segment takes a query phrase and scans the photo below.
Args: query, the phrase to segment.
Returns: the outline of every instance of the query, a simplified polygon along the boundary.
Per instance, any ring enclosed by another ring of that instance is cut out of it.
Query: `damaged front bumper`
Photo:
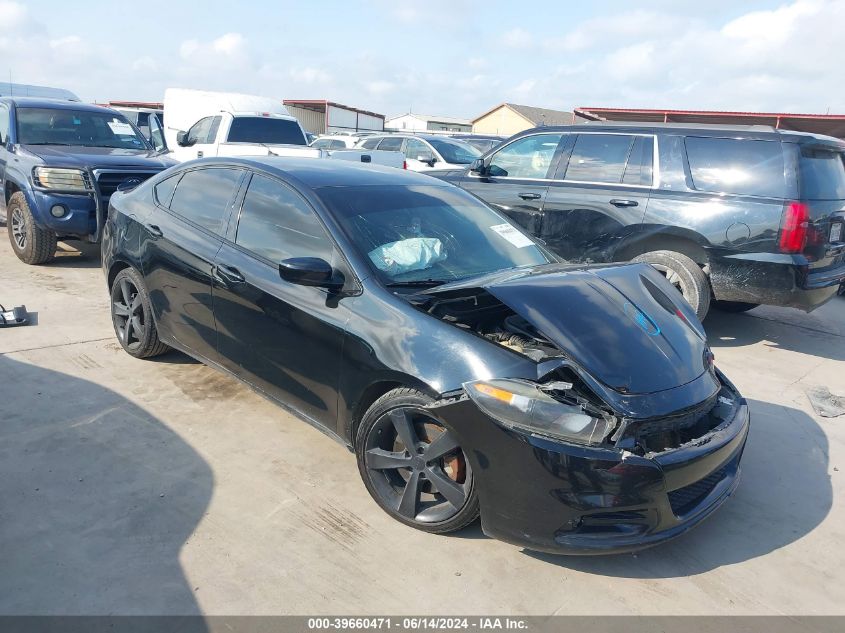
[[[613,447],[586,447],[510,430],[488,417],[467,397],[435,405],[430,411],[456,432],[473,468],[480,501],[483,532],[489,536],[533,550],[567,554],[602,554],[632,551],[671,539],[690,529],[714,512],[735,490],[740,476],[740,460],[747,438],[750,421],[747,404],[723,376],[718,375],[723,386],[737,401],[729,416],[710,432],[674,448],[641,456]]]

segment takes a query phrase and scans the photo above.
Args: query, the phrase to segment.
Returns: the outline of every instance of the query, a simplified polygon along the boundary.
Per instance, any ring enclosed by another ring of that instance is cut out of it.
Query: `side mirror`
[[[421,155],[417,156],[416,160],[427,164],[432,168],[437,161],[437,160],[434,156],[430,155]]]
[[[187,132],[183,131],[179,131],[176,138],[178,146],[186,147],[190,145],[187,139]]]
[[[486,167],[483,159],[477,158],[472,161],[470,165],[469,171],[472,173],[476,173],[480,175],[485,175],[486,171]]]
[[[321,287],[331,289],[340,289],[343,285],[343,281],[335,278],[334,271],[331,265],[322,258],[306,257],[284,259],[279,265],[279,274],[282,279],[294,284],[306,286]]]

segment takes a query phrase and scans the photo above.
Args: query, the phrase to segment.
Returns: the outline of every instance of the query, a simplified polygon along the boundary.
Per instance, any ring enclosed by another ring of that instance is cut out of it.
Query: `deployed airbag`
[[[444,260],[446,256],[442,243],[438,238],[417,237],[397,241],[382,245],[369,252],[370,259],[378,269],[392,275],[405,273],[427,269],[436,263]]]

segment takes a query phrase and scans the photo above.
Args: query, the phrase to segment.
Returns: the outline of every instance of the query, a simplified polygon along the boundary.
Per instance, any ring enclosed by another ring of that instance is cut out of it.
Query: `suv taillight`
[[[403,160],[403,169],[406,170],[407,170],[407,161],[405,160]]]
[[[803,251],[807,242],[809,225],[809,211],[806,204],[798,202],[791,202],[786,207],[783,213],[780,230],[779,243],[780,251],[786,253],[799,253]]]

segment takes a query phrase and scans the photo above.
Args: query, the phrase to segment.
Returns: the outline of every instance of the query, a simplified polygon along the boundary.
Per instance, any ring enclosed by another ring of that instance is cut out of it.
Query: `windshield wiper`
[[[21,143],[22,145],[45,146],[43,145],[64,146],[78,146],[75,144],[70,143],[48,142],[32,142],[28,143]]]
[[[400,288],[405,287],[415,288],[416,287],[432,287],[442,285],[448,282],[446,280],[425,279],[427,280],[398,281],[387,283],[386,286],[391,288],[396,287]]]

